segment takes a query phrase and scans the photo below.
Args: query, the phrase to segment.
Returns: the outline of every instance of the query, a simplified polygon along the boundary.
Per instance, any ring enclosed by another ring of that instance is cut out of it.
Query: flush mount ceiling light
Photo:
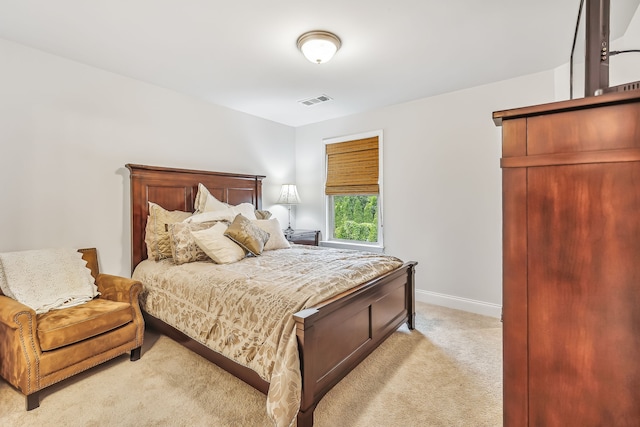
[[[334,55],[341,46],[341,41],[335,34],[324,31],[311,31],[301,35],[297,41],[297,46],[307,59],[312,62],[317,64],[328,62]]]

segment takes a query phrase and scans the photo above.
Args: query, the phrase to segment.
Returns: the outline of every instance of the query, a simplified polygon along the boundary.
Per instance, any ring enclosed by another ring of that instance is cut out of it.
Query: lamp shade
[[[301,203],[301,201],[297,191],[296,184],[282,184],[281,191],[279,197],[276,203],[279,204],[292,205]]]
[[[297,42],[297,46],[306,58],[311,62],[320,64],[329,61],[335,54],[341,45],[340,39],[332,33],[324,31],[311,31],[300,36]]]

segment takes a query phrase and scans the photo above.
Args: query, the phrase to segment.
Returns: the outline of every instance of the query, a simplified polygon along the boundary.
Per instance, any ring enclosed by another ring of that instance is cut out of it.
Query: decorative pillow
[[[273,219],[260,220],[260,219],[252,221],[252,224],[267,232],[270,236],[263,249],[265,251],[280,249],[290,248],[290,243],[286,238],[277,218],[271,218]]]
[[[16,300],[34,309],[37,314],[45,313],[52,309],[69,307],[85,303],[98,295],[94,279],[82,258],[82,254],[73,249],[64,248],[47,249],[0,253],[0,260],[4,276],[4,281],[10,292]]]
[[[147,221],[145,232],[145,242],[147,246],[147,254],[149,259],[158,260],[172,257],[172,253],[168,228],[168,224],[182,222],[193,214],[188,212],[178,211],[168,211],[155,203],[149,202],[149,215]]]
[[[227,237],[224,234],[228,227],[227,223],[221,222],[217,222],[214,226],[200,231],[191,231],[192,236],[200,248],[216,263],[221,264],[233,263],[242,259],[246,256],[244,249]]]
[[[265,244],[269,238],[269,233],[252,224],[252,221],[248,219],[241,214],[238,214],[233,221],[224,234],[246,250],[248,252],[256,256],[262,254]]]
[[[170,238],[171,250],[174,263],[178,265],[191,262],[202,261],[206,261],[210,259],[207,255],[198,245],[191,234],[191,231],[197,231],[210,228],[217,222],[204,222],[202,223],[173,223],[168,225],[168,229]]]
[[[200,213],[225,209],[229,207],[229,205],[220,201],[212,195],[210,193],[208,189],[202,183],[198,183],[198,191],[195,199],[194,204],[195,213]]]
[[[255,207],[249,203],[244,203],[219,210],[200,213],[187,218],[184,222],[198,222],[217,221],[224,220],[232,222],[238,214],[242,214],[245,217],[251,220],[255,220]]]
[[[271,218],[272,214],[270,211],[266,210],[256,210],[255,213],[256,219],[261,220],[266,220],[270,218]]]

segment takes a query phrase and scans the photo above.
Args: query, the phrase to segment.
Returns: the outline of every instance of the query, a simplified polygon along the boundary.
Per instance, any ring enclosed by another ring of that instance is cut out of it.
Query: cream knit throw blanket
[[[0,253],[0,287],[4,294],[32,308],[38,313],[44,313],[52,309],[64,308],[84,303],[92,299],[98,294],[95,282],[80,253],[73,249],[65,248],[46,249]]]

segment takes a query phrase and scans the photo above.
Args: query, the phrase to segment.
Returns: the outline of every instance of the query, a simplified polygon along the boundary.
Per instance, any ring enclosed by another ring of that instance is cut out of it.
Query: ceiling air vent
[[[333,99],[326,95],[321,95],[319,96],[298,101],[300,103],[306,106],[311,106],[326,102],[331,100]]]

